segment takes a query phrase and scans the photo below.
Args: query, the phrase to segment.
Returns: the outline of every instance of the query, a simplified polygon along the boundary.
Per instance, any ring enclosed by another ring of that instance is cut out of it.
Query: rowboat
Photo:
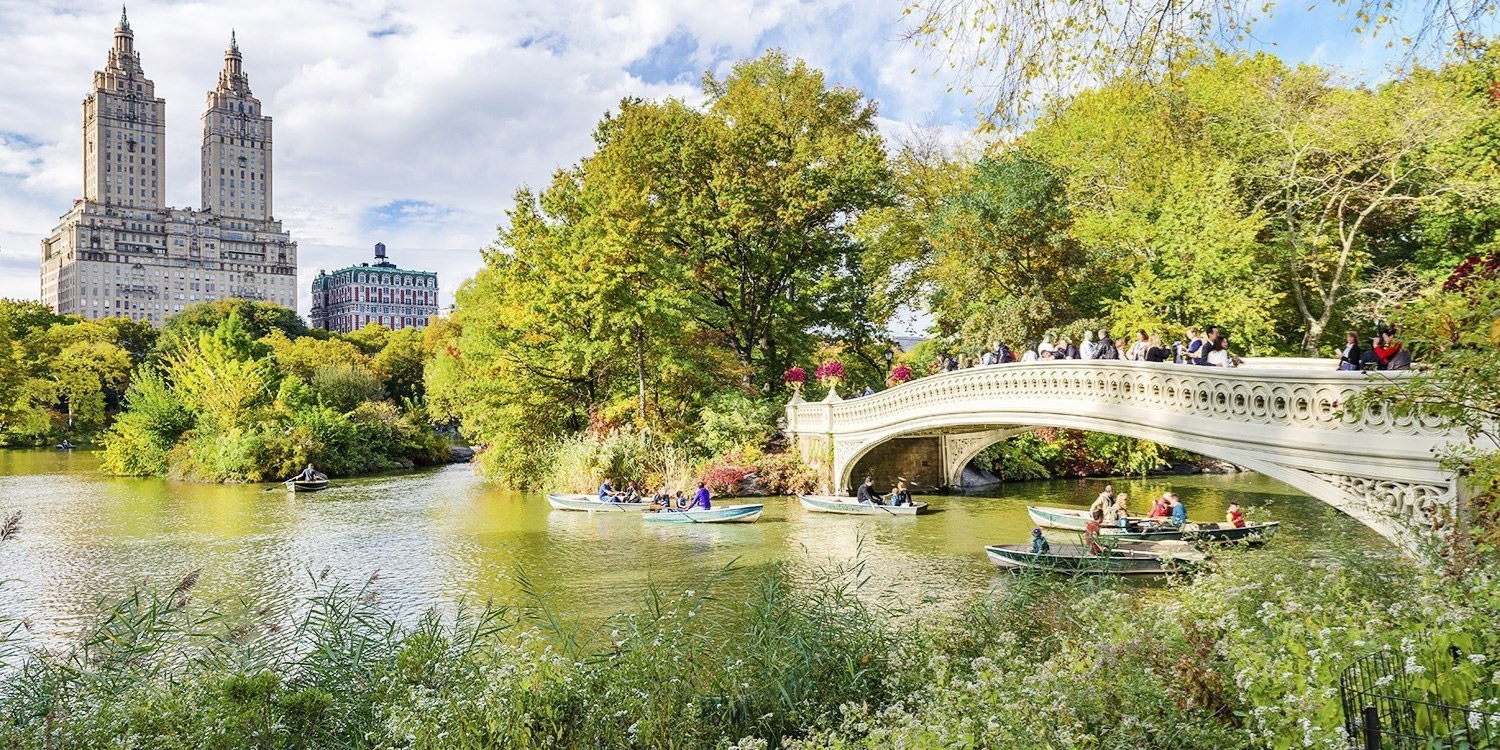
[[[1140,524],[1137,518],[1127,530],[1106,525],[1101,527],[1100,533],[1105,536],[1142,541],[1189,541],[1209,543],[1225,543],[1236,542],[1259,543],[1274,535],[1279,528],[1278,521],[1251,523],[1243,527],[1214,523],[1189,523],[1179,528],[1163,524],[1154,526]],[[1029,506],[1027,510],[1033,522],[1039,526],[1077,531],[1084,531],[1091,516],[1087,510]]]
[[[1027,511],[1034,523],[1042,527],[1083,531],[1091,517],[1087,510],[1080,510],[1050,507],[1027,506]]]
[[[325,489],[329,484],[327,476],[318,472],[313,479],[307,480],[294,478],[285,481],[284,486],[289,490],[293,492],[312,492]]]
[[[556,510],[599,512],[644,512],[651,506],[648,502],[603,502],[597,496],[578,494],[554,494],[550,493],[546,496],[550,505]]]
[[[799,501],[809,511],[842,514],[905,516],[913,516],[927,512],[928,504],[924,502],[898,506],[864,504],[851,497],[799,495]]]
[[[1236,543],[1257,544],[1265,542],[1279,530],[1279,521],[1248,523],[1241,528],[1229,524],[1207,523],[1189,523],[1180,528],[1166,526],[1155,528],[1144,526],[1127,529],[1102,529],[1103,535],[1113,538],[1153,542],[1176,540],[1201,543]]]
[[[1159,575],[1190,570],[1207,562],[1207,556],[1180,542],[1147,543],[1135,542],[1118,542],[1104,547],[1101,553],[1090,553],[1084,545],[1051,545],[1050,551],[1038,554],[1033,552],[1030,544],[991,545],[985,548],[989,560],[1001,569],[1029,569],[1073,575]]]
[[[753,523],[761,516],[764,507],[762,504],[744,504],[704,510],[664,511],[643,514],[643,520],[651,522],[674,523]]]

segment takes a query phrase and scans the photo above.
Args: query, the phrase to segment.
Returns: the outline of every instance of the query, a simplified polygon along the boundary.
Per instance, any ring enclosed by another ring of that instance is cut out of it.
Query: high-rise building
[[[373,323],[397,330],[410,327],[425,328],[438,313],[438,284],[435,272],[400,269],[388,260],[384,243],[376,243],[374,264],[362,263],[330,272],[320,271],[311,284],[312,298],[309,319],[312,326],[342,333],[348,333]]]
[[[272,212],[271,121],[252,94],[233,32],[217,87],[208,94],[208,108],[203,116],[202,209],[165,208],[166,106],[143,69],[128,19],[123,10],[104,69],[95,73],[93,91],[83,101],[83,196],[41,243],[41,298],[58,312],[91,318],[122,317],[158,323],[196,302],[237,297],[267,301],[295,309],[297,304],[297,247]]]

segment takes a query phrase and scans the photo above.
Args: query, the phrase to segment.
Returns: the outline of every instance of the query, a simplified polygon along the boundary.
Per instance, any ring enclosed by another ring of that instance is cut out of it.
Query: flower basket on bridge
[[[829,360],[820,365],[815,371],[815,375],[821,384],[828,388],[830,395],[824,400],[839,400],[836,393],[837,388],[845,377],[845,371],[841,362],[837,360]]]
[[[783,375],[783,382],[792,388],[794,396],[794,400],[801,400],[801,394],[807,379],[807,373],[803,368],[796,366],[792,366],[785,371]]]

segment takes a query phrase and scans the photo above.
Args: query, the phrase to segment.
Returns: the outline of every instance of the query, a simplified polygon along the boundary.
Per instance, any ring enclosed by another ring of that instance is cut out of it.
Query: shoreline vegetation
[[[378,575],[354,586],[311,575],[311,593],[293,600],[208,602],[195,599],[196,572],[169,590],[141,587],[103,611],[63,648],[22,645],[16,623],[1,621],[0,747],[35,747],[672,748],[1096,747],[1117,750],[1144,748],[1347,748],[1335,684],[1343,666],[1381,648],[1404,658],[1414,697],[1500,712],[1499,571],[1461,583],[1396,557],[1351,552],[1310,561],[1273,552],[1221,553],[1215,570],[1158,590],[1107,581],[1012,575],[997,589],[942,608],[871,588],[861,562],[735,568],[687,585],[655,582],[637,608],[588,622],[554,610],[519,570],[523,599],[512,604],[466,602],[413,616],[381,606]]]

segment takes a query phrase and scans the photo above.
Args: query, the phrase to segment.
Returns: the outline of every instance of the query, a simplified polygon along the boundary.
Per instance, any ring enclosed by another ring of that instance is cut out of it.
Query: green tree
[[[306,336],[290,340],[280,329],[275,329],[260,341],[270,349],[276,365],[283,372],[294,375],[304,380],[310,380],[317,369],[323,366],[337,363],[368,367],[369,360],[355,344],[337,338],[323,339]]]
[[[231,314],[237,316],[241,325],[252,339],[260,339],[270,334],[272,330],[279,330],[288,337],[294,339],[313,334],[295,311],[271,303],[241,299],[227,299],[194,304],[168,318],[162,328],[157,345],[158,352],[165,357],[197,342],[202,334],[214,332]]]
[[[777,387],[783,369],[810,353],[811,331],[821,327],[840,328],[848,325],[847,308],[836,303],[851,291],[845,282],[863,250],[847,229],[865,210],[887,202],[888,169],[882,140],[875,127],[876,106],[854,89],[826,86],[822,73],[775,51],[737,65],[724,80],[705,75],[706,114],[698,136],[685,142],[671,191],[661,196],[673,212],[669,241],[698,302],[691,311],[707,330],[719,331],[753,374],[753,382]]]
[[[1042,333],[1045,328],[1074,316],[1067,306],[1069,287],[1082,269],[1080,247],[1071,232],[1072,217],[1062,177],[1051,166],[1015,151],[999,156],[980,159],[964,189],[949,197],[935,217],[930,232],[935,251],[930,273],[937,288],[932,305],[941,326],[959,331],[967,340],[1025,342]]]
[[[1314,357],[1326,330],[1348,304],[1358,278],[1379,252],[1371,245],[1380,224],[1408,223],[1416,214],[1417,206],[1466,187],[1466,176],[1455,171],[1455,162],[1437,157],[1443,147],[1471,131],[1480,114],[1474,102],[1458,98],[1432,75],[1422,72],[1374,90],[1350,89],[1332,85],[1326,72],[1305,68],[1269,82],[1259,106],[1251,110],[1254,124],[1269,140],[1260,168],[1252,176],[1273,219],[1292,298],[1302,323],[1301,351]]]
[[[1271,17],[1277,5],[1195,0],[1161,0],[1117,2],[1078,0],[1061,5],[1043,0],[909,0],[905,10],[905,38],[928,53],[938,72],[951,79],[950,88],[978,98],[977,111],[986,127],[1025,124],[1039,104],[1057,104],[1090,85],[1161,79],[1182,71],[1176,63],[1205,49],[1244,50],[1257,24]],[[1495,0],[1442,0],[1415,4],[1398,0],[1335,0],[1335,4],[1351,8],[1350,30],[1373,38],[1385,33],[1386,46],[1400,45],[1408,51],[1408,62],[1447,52],[1451,43],[1461,53],[1471,53],[1484,44],[1498,6]]]
[[[381,399],[382,394],[380,381],[366,366],[344,362],[337,362],[317,367],[309,384],[323,404],[341,413],[352,411],[362,403]]]
[[[371,360],[370,367],[383,384],[385,393],[391,398],[399,402],[405,400],[420,401],[425,398],[424,370],[428,358],[424,351],[424,333],[416,328],[405,328],[391,334],[383,347]]]
[[[264,349],[256,344],[236,311],[232,311],[211,332],[199,334],[196,343],[169,359],[168,372],[176,395],[198,415],[201,425],[213,430],[226,430],[249,422],[252,412],[270,402],[272,383],[279,380],[270,361],[264,358]]]

